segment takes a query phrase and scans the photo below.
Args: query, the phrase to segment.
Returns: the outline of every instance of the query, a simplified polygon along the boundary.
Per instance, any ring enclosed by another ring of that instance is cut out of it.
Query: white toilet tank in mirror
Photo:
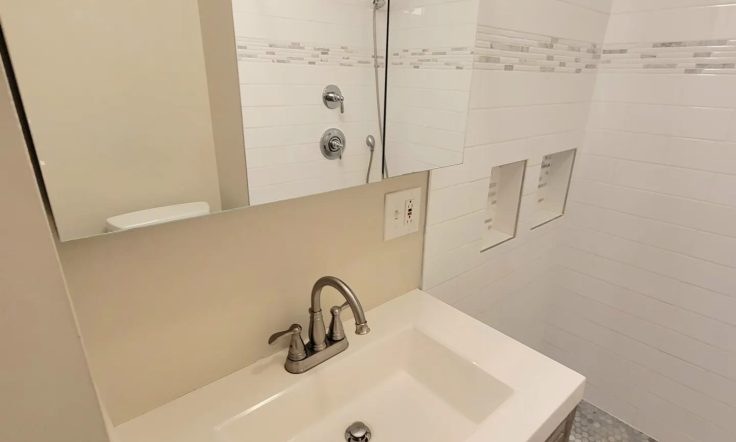
[[[203,202],[194,202],[175,205],[160,207],[122,214],[111,217],[106,220],[106,232],[113,232],[160,224],[173,221],[207,215],[210,211],[209,203]]]
[[[457,31],[456,19],[439,21],[435,4],[423,15],[423,1],[324,0],[296,1],[246,0],[219,1],[165,0],[154,2],[136,0],[125,2],[53,2],[42,9],[21,1],[3,4],[3,30],[14,73],[17,102],[60,239],[64,241],[115,231],[106,220],[119,215],[194,202],[207,203],[211,213],[362,185],[399,175],[462,163],[472,63],[473,33]],[[453,17],[473,8],[477,0],[461,0]],[[54,39],[38,39],[37,28],[43,28]]]
[[[353,335],[353,326],[345,325],[351,343],[347,350],[302,374],[294,375],[284,370],[285,350],[115,428],[114,432],[118,442],[336,442],[346,440],[346,428],[363,434],[369,430],[373,441],[396,442],[414,441],[431,442],[544,442],[575,408],[583,395],[584,377],[447,305],[423,292],[416,290],[366,312],[372,333],[360,336]]]

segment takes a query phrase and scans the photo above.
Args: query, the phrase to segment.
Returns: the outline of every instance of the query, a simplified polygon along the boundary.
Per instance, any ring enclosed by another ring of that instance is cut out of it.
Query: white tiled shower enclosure
[[[736,440],[736,175],[736,2],[719,0],[484,0],[478,4],[477,32],[464,141],[465,164],[432,172],[425,253],[424,288],[434,295],[587,375],[586,399],[661,441],[724,442]],[[495,166],[528,160],[517,238],[481,253],[490,173]],[[578,148],[571,190],[565,216],[532,230],[539,198],[537,182],[544,155]]]

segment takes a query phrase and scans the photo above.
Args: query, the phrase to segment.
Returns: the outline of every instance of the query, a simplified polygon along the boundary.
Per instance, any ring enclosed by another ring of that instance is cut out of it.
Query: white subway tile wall
[[[478,0],[391,0],[388,76],[389,80],[389,92],[387,105],[386,156],[389,175],[393,176],[462,163],[473,57]]]
[[[733,68],[736,31],[736,3],[725,1],[683,1],[615,1],[589,119],[587,135],[572,192],[567,221],[570,227],[559,253],[552,309],[547,322],[578,341],[579,345],[599,350],[596,364],[606,366],[622,360],[637,368],[628,370],[627,384],[639,387],[638,392],[608,384],[611,377],[601,369],[593,368],[588,376],[597,400],[604,409],[663,441],[736,441],[736,398],[736,264],[736,144],[733,137],[736,120],[736,76]],[[562,362],[571,361],[588,352],[550,337],[548,341]],[[577,318],[572,322],[554,315],[567,310]]]
[[[251,203],[258,204],[342,188],[364,183],[370,152],[363,141],[369,133],[379,140],[374,73],[372,8],[370,0],[305,0],[294,3],[263,0],[233,0],[241,89],[250,198]],[[455,164],[462,162],[475,37],[478,0],[443,1],[429,0],[393,0],[391,4],[390,91],[387,113],[387,162],[389,174],[393,176]],[[321,134],[330,126],[344,130],[348,143],[342,160],[325,161],[317,147]],[[377,43],[381,98],[383,103],[385,34],[387,7],[377,12]],[[329,84],[338,84],[346,98],[344,114],[325,108],[321,101],[322,89]],[[372,181],[380,179],[381,154],[373,156]]]
[[[475,54],[463,164],[431,172],[423,286],[432,294],[586,375],[586,399],[662,442],[726,442],[736,440],[736,147],[736,76],[731,64],[736,62],[736,2],[724,0],[490,0],[479,3],[478,41],[490,41],[487,35],[521,36],[527,34],[586,43],[602,52],[601,65],[578,72],[544,72],[539,61],[555,61],[529,56],[517,46],[506,53],[532,70],[493,70],[505,65],[499,54]],[[529,159],[517,238],[481,254],[482,222],[491,166]],[[529,225],[535,210],[535,185],[542,155],[579,147],[566,216],[530,232]],[[547,41],[527,38],[529,45]]]
[[[548,154],[581,147],[595,83],[595,73],[605,29],[608,5],[595,1],[570,2],[542,0],[528,1],[480,1],[476,28],[474,61],[464,145],[464,164],[433,171],[431,175],[426,239],[423,287],[436,296],[540,350],[545,325],[540,316],[545,309],[546,285],[550,255],[562,238],[562,223],[556,221],[532,231],[537,207],[537,188],[543,157]],[[491,168],[525,159],[527,163],[516,238],[482,253],[484,222]]]
[[[233,0],[250,199],[251,204],[260,204],[358,185],[365,182],[370,153],[364,142],[367,135],[379,136],[374,87],[372,29],[372,9],[369,0],[303,0],[296,2],[283,2],[264,0]],[[347,141],[342,159],[330,161],[324,159],[318,147],[323,132],[330,127],[338,127],[345,133]],[[345,114],[327,108],[321,103],[322,90],[329,84],[339,85],[345,97]],[[380,180],[380,154],[374,156],[371,181]],[[384,30],[386,16],[384,11],[377,20]]]

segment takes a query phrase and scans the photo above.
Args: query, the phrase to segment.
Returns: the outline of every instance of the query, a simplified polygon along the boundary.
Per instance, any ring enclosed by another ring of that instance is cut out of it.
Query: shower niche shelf
[[[493,167],[491,173],[483,230],[481,251],[485,251],[511,239],[516,236],[521,198],[526,167],[526,160]]]
[[[576,148],[547,155],[543,157],[539,179],[537,193],[537,205],[534,217],[533,229],[539,227],[562,216],[565,210],[576,153]]]

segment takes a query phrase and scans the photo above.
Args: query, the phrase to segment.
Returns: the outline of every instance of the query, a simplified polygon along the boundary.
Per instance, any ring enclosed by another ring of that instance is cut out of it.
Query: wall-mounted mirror
[[[162,0],[158,1],[0,0],[0,18],[21,101],[59,236],[62,241],[340,189],[407,173],[461,163],[470,71],[463,68],[472,61],[472,51],[452,40],[451,19],[423,15],[422,0]]]

